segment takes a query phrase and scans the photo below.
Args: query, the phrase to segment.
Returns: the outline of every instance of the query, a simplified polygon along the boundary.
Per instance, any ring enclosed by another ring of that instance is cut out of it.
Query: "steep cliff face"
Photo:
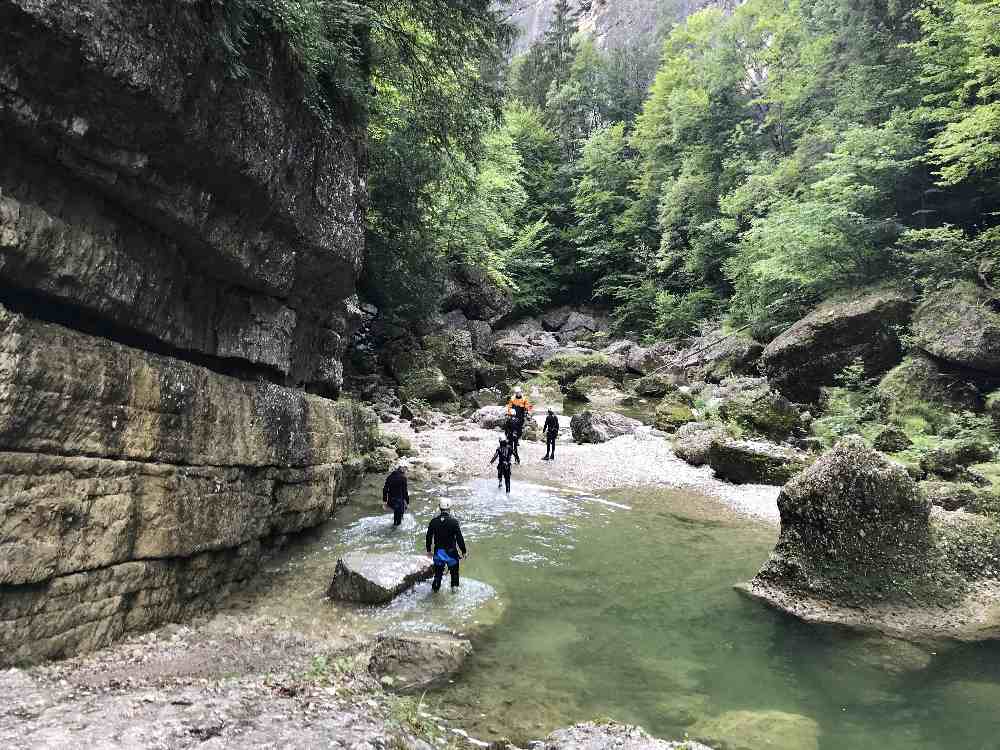
[[[0,0],[0,664],[57,656],[102,645],[124,634],[201,610],[254,570],[263,546],[328,517],[371,445],[373,424],[365,410],[331,400],[341,389],[343,343],[353,327],[352,297],[362,255],[365,183],[362,133],[355,125],[322,123],[301,102],[301,80],[278,39],[255,45],[247,64],[255,74],[239,81],[229,78],[216,36],[222,22],[219,4],[205,0],[135,3],[118,0]]]
[[[578,27],[591,34],[603,49],[635,45],[652,47],[677,23],[696,11],[709,5],[732,6],[729,0],[714,2],[710,0],[571,0],[571,5],[578,13]],[[522,52],[543,36],[549,25],[556,0],[514,0],[512,7],[512,20],[522,31],[516,43],[516,52]]]

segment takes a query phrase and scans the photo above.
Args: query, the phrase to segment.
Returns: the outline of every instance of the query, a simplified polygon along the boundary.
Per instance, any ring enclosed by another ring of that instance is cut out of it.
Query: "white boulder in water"
[[[381,553],[351,552],[338,559],[333,580],[328,590],[328,596],[338,600],[369,604],[379,604],[388,602],[417,583],[433,577],[433,564],[430,559],[419,555],[391,553]]]

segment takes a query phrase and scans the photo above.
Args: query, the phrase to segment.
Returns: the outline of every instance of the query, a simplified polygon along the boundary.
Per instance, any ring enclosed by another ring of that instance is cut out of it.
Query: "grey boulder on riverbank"
[[[614,438],[635,433],[641,426],[641,422],[614,412],[604,411],[592,411],[588,410],[573,416],[571,420],[571,430],[574,441],[578,443],[603,443]]]
[[[337,563],[333,580],[328,591],[328,596],[337,600],[368,604],[386,603],[418,582],[429,579],[433,574],[433,565],[430,559],[419,555],[408,555],[389,553],[377,554],[361,552],[345,554]]]
[[[707,461],[719,478],[738,484],[761,484],[782,485],[806,467],[809,459],[807,455],[790,447],[771,443],[764,441],[715,439],[708,444]]]
[[[368,667],[369,673],[378,678],[388,687],[401,691],[423,690],[441,682],[461,669],[466,659],[472,652],[470,641],[448,634],[400,634],[380,635],[374,644]]]

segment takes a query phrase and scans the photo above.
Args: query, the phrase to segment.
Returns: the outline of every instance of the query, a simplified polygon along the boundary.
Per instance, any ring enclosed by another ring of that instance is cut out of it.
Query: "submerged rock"
[[[327,596],[338,600],[369,604],[379,604],[388,602],[420,581],[426,580],[433,576],[433,564],[430,559],[419,555],[408,555],[393,553],[380,553],[352,552],[339,559]]]
[[[752,483],[759,484],[782,485],[806,467],[809,460],[808,455],[792,448],[763,441],[739,440],[715,440],[710,443],[708,450],[708,462],[719,478],[738,484]]]
[[[588,410],[573,416],[571,420],[571,430],[575,443],[602,443],[617,437],[635,433],[641,426],[641,422],[614,412],[604,411],[592,411]]]
[[[911,296],[897,290],[876,289],[857,291],[853,297],[843,297],[825,302],[768,344],[762,355],[762,368],[781,393],[796,402],[812,402],[819,399],[821,385],[832,385],[837,374],[856,359],[862,359],[868,377],[883,373],[900,361],[901,351],[895,326],[907,323],[913,307]]]
[[[662,740],[651,736],[641,728],[609,721],[610,722],[586,722],[553,732],[540,744],[541,750],[609,750],[613,747],[617,750],[712,750],[705,745],[691,740],[680,742]]]
[[[758,711],[741,710],[727,712],[717,717],[699,722],[690,728],[689,735],[697,739],[715,745],[722,750],[761,750],[765,748],[776,750],[816,750],[819,746],[819,727],[814,720],[806,716],[779,711]]]
[[[466,659],[472,652],[470,641],[448,634],[435,634],[423,635],[402,634],[380,635],[374,644],[368,666],[368,671],[394,690],[407,691],[426,689],[444,680],[461,669]]]

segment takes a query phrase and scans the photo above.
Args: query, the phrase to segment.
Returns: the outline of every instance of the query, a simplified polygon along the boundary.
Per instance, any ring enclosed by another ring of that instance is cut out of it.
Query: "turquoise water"
[[[425,704],[481,738],[537,739],[557,727],[602,716],[637,723],[663,737],[707,737],[720,747],[841,750],[990,749],[1000,748],[1000,648],[996,645],[912,645],[893,640],[804,625],[739,595],[731,586],[750,577],[773,546],[776,530],[731,518],[712,501],[687,493],[663,491],[617,493],[600,497],[540,486],[516,485],[510,498],[498,493],[492,481],[482,480],[455,487],[426,488],[414,495],[413,516],[402,530],[391,530],[371,490],[359,494],[337,521],[278,561],[249,606],[260,611],[297,615],[320,627],[343,627],[345,617],[378,629],[452,629],[472,635],[476,653],[453,685],[424,696]],[[418,550],[438,494],[449,493],[471,548],[459,594],[432,594],[425,583],[386,608],[344,609],[321,599],[337,556],[348,549]]]

